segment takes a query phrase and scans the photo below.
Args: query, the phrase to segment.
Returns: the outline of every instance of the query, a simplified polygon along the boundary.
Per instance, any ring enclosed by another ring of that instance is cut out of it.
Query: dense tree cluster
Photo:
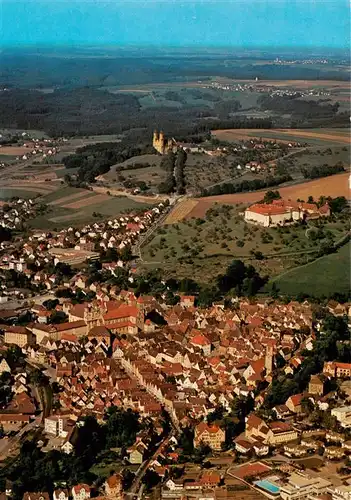
[[[204,104],[194,105],[184,105],[180,108],[172,106],[161,105],[150,108],[141,106],[138,97],[127,93],[113,93],[92,87],[79,87],[81,88],[58,89],[50,93],[45,93],[35,90],[23,90],[16,88],[0,94],[0,126],[4,127],[42,130],[52,136],[72,135],[115,134],[124,134],[128,131],[132,131],[134,135],[141,134],[144,140],[151,136],[156,123],[167,135],[183,137],[205,133],[214,128],[271,128],[271,120],[249,119],[230,119],[231,113],[238,107],[234,101],[224,101],[218,104],[218,111]]]
[[[254,296],[265,283],[266,279],[260,276],[252,265],[246,265],[240,260],[233,260],[226,270],[225,274],[218,275],[217,280],[217,285],[220,292],[224,295],[233,290],[238,295]]]
[[[0,407],[1,409],[6,408],[12,399],[13,396],[12,385],[14,381],[13,377],[10,373],[6,372],[3,372],[0,376]]]
[[[319,102],[310,100],[308,101],[298,99],[299,95],[293,96],[275,96],[263,95],[259,97],[258,102],[262,109],[274,111],[281,114],[285,114],[288,113],[294,116],[306,116],[304,115],[327,117],[334,116],[337,112],[339,107],[339,103],[331,104],[320,104]]]
[[[103,454],[108,452],[111,447],[118,447],[124,450],[129,446],[134,443],[136,435],[140,428],[139,415],[131,410],[124,411],[115,407],[110,407],[105,416],[105,423],[101,425],[92,417],[85,417],[83,426],[77,427],[74,438],[75,444],[75,450],[73,454],[69,455],[56,450],[45,454],[38,448],[35,440],[23,443],[18,459],[7,468],[0,471],[0,485],[3,480],[8,479],[13,480],[13,492],[15,500],[22,499],[24,491],[47,491],[52,494],[55,485],[65,483],[70,486],[82,482],[91,484],[98,478],[88,470],[96,463]]]
[[[288,173],[283,175],[275,176],[270,176],[264,179],[245,180],[240,182],[234,183],[225,183],[217,185],[207,189],[203,189],[200,196],[215,196],[225,194],[239,193],[241,192],[254,191],[270,187],[279,185],[292,180],[292,178]]]
[[[302,168],[301,170],[303,174],[304,178],[310,179],[314,179],[329,176],[345,171],[344,167],[341,161],[332,166],[327,164],[320,166],[314,166],[310,168]]]
[[[266,192],[263,199],[263,203],[272,203],[273,201],[274,200],[281,199],[281,196],[278,190],[270,190]]]
[[[173,153],[169,153],[163,157],[160,165],[162,169],[166,171],[166,177],[164,181],[159,184],[158,189],[159,193],[165,194],[169,194],[175,191],[176,184],[174,172],[175,172],[176,155]]]
[[[131,94],[114,94],[104,91],[81,87],[83,88],[66,90],[60,89],[50,93],[44,93],[32,90],[28,91],[16,89],[0,94],[0,125],[13,128],[34,129],[44,130],[51,135],[77,134],[102,133],[122,132],[125,125],[132,125],[135,121],[134,116],[138,114],[140,107],[138,99]]]
[[[274,378],[267,395],[265,402],[266,407],[271,408],[278,404],[283,404],[292,395],[301,392],[306,389],[311,375],[322,372],[324,362],[334,360],[345,362],[349,361],[351,357],[351,349],[349,341],[349,332],[346,318],[338,317],[323,312],[323,317],[318,319],[321,323],[321,327],[316,330],[317,336],[311,351],[305,350],[303,353],[304,359],[298,371],[293,375],[285,375],[281,373]]]
[[[349,207],[348,201],[347,200],[344,196],[340,196],[340,197],[333,198],[329,197],[325,199],[328,203],[333,214],[334,213],[338,213],[342,212]]]
[[[261,107],[261,109],[271,111],[280,115],[289,114],[292,120],[291,126],[295,128],[301,127],[324,126],[330,125],[337,126],[348,126],[347,113],[338,113],[339,109],[339,103],[322,102],[300,99],[298,94],[294,96],[277,96],[263,95],[258,99],[258,103]]]
[[[121,163],[132,157],[149,153],[153,151],[151,146],[147,145],[134,146],[126,139],[117,143],[101,143],[89,145],[82,148],[78,149],[76,153],[72,155],[63,158],[63,162],[67,169],[78,168],[77,183],[90,183],[94,182],[96,177],[109,171],[111,166],[117,163]]]
[[[164,280],[160,270],[154,270],[147,273],[136,278],[133,284],[135,294],[152,294],[156,297],[166,296],[166,300],[170,305],[175,304],[179,301],[179,293],[194,294],[196,298],[196,304],[200,307],[210,307],[214,301],[220,300],[229,295],[250,296],[254,296],[258,291],[267,281],[267,277],[261,277],[252,265],[246,266],[241,260],[233,260],[226,270],[225,274],[219,274],[214,281],[212,286],[199,283],[190,278],[185,278],[181,280],[171,278]]]
[[[5,241],[11,241],[12,237],[12,231],[8,228],[7,228],[0,226],[0,243],[4,242]]]
[[[176,187],[177,194],[185,194],[185,179],[184,170],[187,158],[187,155],[185,151],[181,149],[177,154],[175,165],[174,175],[175,179]]]

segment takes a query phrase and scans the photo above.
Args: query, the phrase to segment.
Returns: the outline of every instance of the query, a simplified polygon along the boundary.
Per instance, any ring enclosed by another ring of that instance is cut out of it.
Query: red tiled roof
[[[206,345],[210,345],[210,342],[204,335],[200,334],[198,335],[194,335],[196,336],[192,337],[191,342],[192,344],[204,346]]]
[[[113,309],[107,312],[104,316],[104,320],[110,320],[128,317],[137,317],[138,315],[138,310],[136,307],[127,305],[122,305],[116,309]]]
[[[196,432],[198,436],[207,431],[208,432],[212,434],[215,434],[221,430],[219,426],[215,425],[208,425],[207,423],[203,422],[201,422],[196,428]]]
[[[90,492],[90,487],[86,484],[80,483],[82,484],[80,484],[73,486],[72,491],[73,491],[77,494],[79,494],[82,489],[83,489],[88,492]]]
[[[338,368],[351,370],[351,363],[335,362],[335,366]]]
[[[77,321],[71,322],[68,322],[60,324],[56,324],[55,327],[56,331],[61,332],[68,330],[71,330],[77,328],[86,326],[86,325],[85,321],[81,320]]]

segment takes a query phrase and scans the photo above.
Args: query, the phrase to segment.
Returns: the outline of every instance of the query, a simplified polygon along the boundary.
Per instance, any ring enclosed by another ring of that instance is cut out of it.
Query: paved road
[[[141,482],[150,465],[158,456],[163,449],[163,448],[167,446],[171,437],[174,435],[174,431],[171,431],[170,435],[164,438],[152,456],[147,460],[144,463],[137,473],[129,490],[125,495],[132,496],[140,496],[140,490],[143,491]]]

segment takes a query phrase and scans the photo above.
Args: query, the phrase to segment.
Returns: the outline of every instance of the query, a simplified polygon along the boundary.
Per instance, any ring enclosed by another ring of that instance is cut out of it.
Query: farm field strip
[[[9,199],[16,196],[16,197],[28,199],[32,198],[36,198],[37,196],[41,194],[42,193],[38,193],[38,191],[32,190],[28,188],[15,188],[1,187],[0,190],[0,200],[4,199]]]
[[[296,136],[304,138],[312,138],[321,139],[329,141],[339,142],[349,144],[350,142],[350,134],[345,134],[345,130],[341,131],[336,134],[331,131],[325,131],[321,130],[320,132],[304,131],[295,130],[289,129],[290,130],[282,129],[278,129],[276,132],[286,134],[292,136]]]
[[[71,201],[79,199],[85,197],[87,198],[91,196],[95,196],[93,192],[87,190],[83,190],[83,191],[62,197],[49,203],[50,206],[60,205],[64,206],[67,203]]]
[[[65,215],[53,217],[49,219],[49,221],[57,223],[61,222],[72,221],[72,224],[78,219],[85,216],[86,215],[84,211],[79,211],[81,212],[77,212],[72,215],[72,213]]]
[[[193,199],[190,199],[182,201],[169,213],[164,222],[165,226],[167,224],[171,224],[176,223],[182,220],[195,208],[198,203],[198,201]]]
[[[49,194],[57,189],[57,186],[42,182],[37,182],[34,180],[30,180],[26,181],[22,180],[20,181],[16,181],[5,185],[8,187],[14,188],[18,187],[22,188],[27,187],[31,188],[33,190],[40,190],[44,192]]]
[[[248,140],[253,138],[257,138],[265,140],[274,140],[283,143],[287,143],[299,139],[300,141],[304,140],[307,142],[308,140],[319,141],[338,144],[350,144],[350,136],[347,129],[326,129],[316,130],[294,129],[223,129],[212,131],[212,135],[217,138],[230,141],[237,140]]]
[[[109,196],[104,194],[102,194],[98,195],[90,196],[82,200],[78,200],[72,203],[67,203],[69,204],[61,205],[65,208],[75,209],[79,209],[88,206],[97,204],[106,201],[110,198]]]
[[[23,184],[17,184],[15,185],[8,185],[2,186],[1,191],[5,190],[16,191],[14,190],[23,191],[34,192],[41,195],[45,195],[50,193],[51,191],[45,189],[41,187],[39,187],[33,184],[29,185],[27,184],[21,185]]]
[[[0,152],[2,155],[17,156],[24,155],[24,154],[29,152],[31,148],[27,148],[22,146],[2,146],[4,147],[0,147]]]

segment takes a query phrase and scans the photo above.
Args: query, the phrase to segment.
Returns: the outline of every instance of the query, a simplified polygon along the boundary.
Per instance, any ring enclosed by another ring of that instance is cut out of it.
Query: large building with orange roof
[[[245,220],[248,222],[255,223],[267,227],[281,225],[290,222],[295,222],[309,218],[313,219],[330,216],[330,208],[328,204],[326,204],[320,207],[313,203],[307,203],[295,201],[278,199],[280,200],[275,200],[271,203],[258,203],[248,207],[245,211]]]
[[[225,441],[225,432],[219,426],[215,425],[209,425],[205,422],[201,422],[200,424],[195,427],[194,446],[197,447],[201,444],[208,445],[212,450],[219,451],[222,449],[222,445]]]

